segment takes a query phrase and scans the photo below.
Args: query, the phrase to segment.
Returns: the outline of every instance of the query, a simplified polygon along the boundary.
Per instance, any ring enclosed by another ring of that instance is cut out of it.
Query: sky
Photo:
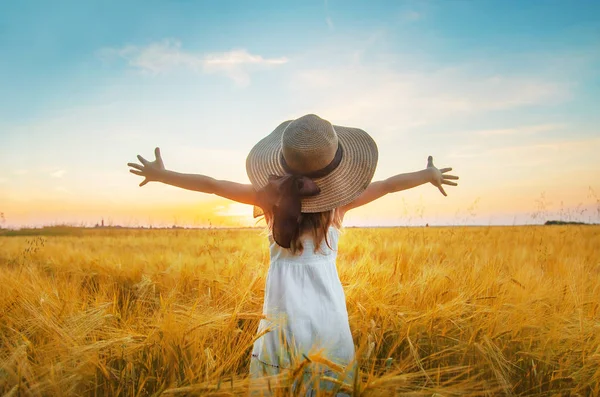
[[[158,145],[167,169],[249,184],[244,162],[251,147],[280,123],[312,112],[336,124],[361,128],[373,136],[379,146],[379,161],[374,181],[424,168],[429,154],[438,167],[453,167],[460,186],[447,188],[448,198],[430,184],[395,193],[348,213],[345,224],[359,226],[478,224],[532,224],[554,219],[600,222],[600,112],[600,2],[594,1],[288,1],[66,1],[25,1],[0,3],[0,214],[0,227],[26,227],[57,224],[94,225],[104,219],[105,224],[136,226],[253,226],[252,208],[210,195],[154,183],[139,187],[140,178],[128,172],[127,162],[135,162],[137,153],[151,160]]]

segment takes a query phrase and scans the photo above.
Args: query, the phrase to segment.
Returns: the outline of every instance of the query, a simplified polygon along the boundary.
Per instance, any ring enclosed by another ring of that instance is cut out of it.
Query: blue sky
[[[150,157],[154,146],[161,146],[167,167],[245,182],[244,157],[254,143],[283,120],[314,112],[336,124],[359,126],[373,135],[381,148],[377,179],[423,167],[428,153],[441,165],[454,166],[462,181],[445,199],[428,186],[391,196],[358,211],[350,221],[356,224],[403,224],[415,218],[441,224],[454,222],[503,223],[531,221],[542,193],[551,211],[588,209],[584,217],[591,218],[600,189],[595,174],[599,168],[600,118],[595,108],[600,98],[600,3],[592,1],[547,1],[239,2],[159,1],[130,2],[20,1],[0,5],[0,203],[12,225],[36,224],[61,221],[90,222],[101,214],[120,222],[162,222],[201,223],[213,213],[241,221],[252,210],[198,194],[155,185],[140,190],[124,165],[139,153]],[[476,215],[468,215],[476,203]]]

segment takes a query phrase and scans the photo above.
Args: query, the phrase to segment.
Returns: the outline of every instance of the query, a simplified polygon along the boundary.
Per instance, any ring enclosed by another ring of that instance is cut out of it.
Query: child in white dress
[[[265,319],[261,320],[252,352],[250,372],[255,392],[266,395],[274,388],[283,387],[304,395],[312,395],[322,389],[344,395],[340,390],[351,388],[355,371],[354,359],[355,349],[349,324],[344,292],[337,273],[336,260],[340,228],[346,212],[390,193],[407,189],[430,182],[446,195],[442,184],[455,186],[458,177],[446,174],[451,168],[437,170],[430,155],[425,170],[397,175],[382,181],[371,183],[378,159],[377,146],[371,137],[361,129],[333,125],[315,115],[306,115],[295,120],[283,122],[270,134],[257,143],[249,153],[246,164],[250,185],[218,180],[202,175],[176,173],[165,169],[159,149],[155,150],[155,161],[150,162],[138,155],[141,164],[129,163],[132,173],[145,177],[140,186],[154,180],[187,189],[210,193],[255,206],[255,216],[264,214],[270,231],[270,265],[266,282],[263,311]]]
[[[354,345],[349,325],[344,292],[337,272],[336,261],[339,232],[338,228],[331,226],[328,231],[327,238],[329,246],[324,240],[315,254],[314,244],[311,238],[304,238],[302,253],[296,254],[280,246],[270,237],[271,260],[266,284],[263,311],[267,318],[260,322],[258,333],[261,334],[270,328],[269,332],[260,337],[254,344],[250,368],[250,376],[255,379],[268,375],[278,375],[283,370],[290,370],[303,365],[302,372],[297,378],[307,384],[323,375],[339,379],[348,384],[352,384],[353,368],[349,365],[354,357]],[[316,354],[324,357],[330,362],[340,365],[337,372],[323,364],[306,362]],[[335,386],[321,383],[318,388],[324,389]],[[260,389],[261,382],[254,381],[255,389]]]

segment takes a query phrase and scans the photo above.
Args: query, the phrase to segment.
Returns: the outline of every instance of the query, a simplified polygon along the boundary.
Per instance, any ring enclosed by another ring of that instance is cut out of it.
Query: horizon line
[[[148,230],[260,230],[265,228],[265,226],[166,226],[126,226],[120,225],[96,226],[88,226],[64,224],[58,224],[54,225],[46,225],[30,227],[26,226],[22,227],[10,227],[4,228],[0,226],[0,231],[15,231],[40,230],[58,228],[83,229],[103,229]],[[549,220],[542,223],[484,224],[431,224],[427,223],[422,225],[366,225],[362,226],[358,225],[344,226],[343,229],[382,229],[405,228],[449,227],[511,227],[534,226],[554,226],[558,225],[573,226],[577,225],[582,226],[600,226],[600,223],[593,223],[573,221]]]

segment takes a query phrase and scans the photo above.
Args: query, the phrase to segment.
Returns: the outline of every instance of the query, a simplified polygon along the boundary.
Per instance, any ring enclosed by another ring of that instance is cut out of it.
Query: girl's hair
[[[323,241],[324,241],[330,249],[332,248],[328,239],[328,231],[331,226],[339,228],[342,226],[336,209],[333,210],[315,213],[301,213],[300,220],[298,227],[291,242],[290,250],[295,254],[299,254],[303,252],[304,247],[302,241],[303,236],[308,235],[312,237],[314,244],[315,253],[319,250]],[[272,222],[270,222],[271,214],[265,214],[267,223],[269,226],[270,231],[272,231]]]

